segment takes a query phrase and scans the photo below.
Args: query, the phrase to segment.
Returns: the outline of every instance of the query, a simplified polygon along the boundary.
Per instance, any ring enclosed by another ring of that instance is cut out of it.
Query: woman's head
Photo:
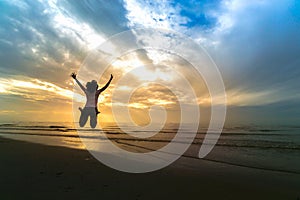
[[[90,81],[92,82],[87,82],[86,87],[89,92],[94,92],[98,89],[98,85],[96,81],[94,80]]]

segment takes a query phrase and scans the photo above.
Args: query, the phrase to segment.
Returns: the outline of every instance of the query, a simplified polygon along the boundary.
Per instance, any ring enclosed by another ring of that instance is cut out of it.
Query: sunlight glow
[[[132,90],[132,88],[127,86],[120,86],[115,89],[117,90],[128,91]]]
[[[136,103],[131,103],[128,105],[129,107],[141,109],[147,108],[150,107],[142,103],[138,103],[134,102]]]
[[[0,93],[3,93],[17,95],[26,96],[27,98],[31,98],[30,95],[31,92],[33,98],[34,96],[37,101],[37,96],[39,96],[43,97],[44,98],[38,98],[41,100],[45,98],[42,95],[38,93],[42,92],[36,92],[40,95],[38,95],[34,94],[32,89],[36,89],[36,90],[49,92],[56,95],[70,99],[72,99],[73,97],[73,91],[66,89],[64,89],[52,83],[41,81],[37,79],[26,80],[8,79],[1,78],[0,81]],[[75,94],[74,99],[79,102],[85,102],[85,97],[79,94]]]
[[[136,68],[144,65],[144,63],[137,58],[129,58],[125,60],[123,60],[119,59],[114,62],[113,62],[112,66],[123,71],[123,73],[126,73]]]
[[[57,0],[48,0],[50,1],[45,0],[47,1],[42,1],[43,3],[48,4],[49,8],[47,12],[52,14],[53,16],[53,24],[55,29],[59,31],[63,34],[68,36],[69,37],[71,36],[75,38],[81,43],[82,43],[88,47],[88,49],[93,49],[95,48],[103,42],[106,40],[101,36],[92,28],[86,23],[83,23],[70,17],[66,11],[61,9],[57,4]]]
[[[1,83],[0,81],[0,93],[7,93],[7,85],[5,83]]]
[[[166,105],[175,104],[175,102],[165,100],[161,99],[148,99],[149,102],[154,104],[157,105]]]

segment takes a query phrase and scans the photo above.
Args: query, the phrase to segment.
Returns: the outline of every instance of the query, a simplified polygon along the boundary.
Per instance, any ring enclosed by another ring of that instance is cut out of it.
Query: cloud
[[[215,0],[189,1],[180,0],[176,1],[147,1],[135,0],[113,1],[73,1],[69,0],[57,1],[53,0],[49,1],[44,0],[32,1],[5,0],[0,2],[0,61],[0,94],[5,101],[15,103],[25,99],[36,103],[56,100],[62,104],[71,100],[68,91],[72,90],[73,81],[69,76],[70,72],[76,71],[93,48],[114,34],[133,28],[139,28],[146,27],[171,29],[185,34],[193,39],[206,49],[219,67],[224,79],[230,106],[262,106],[273,105],[278,107],[282,104],[286,104],[299,101],[300,49],[300,4],[296,1],[291,0],[283,1],[258,0],[250,1],[228,0],[220,1]],[[138,51],[118,59],[108,73],[113,73],[116,79],[137,66],[146,65],[145,69],[135,74],[128,75],[125,81],[127,85],[123,85],[120,90],[121,99],[129,90],[147,80],[172,82],[172,87],[181,90],[182,80],[178,77],[172,75],[166,66],[171,66],[185,77],[195,89],[200,104],[209,104],[209,97],[204,81],[191,70],[191,66],[181,60],[163,53],[148,49]],[[137,94],[132,105],[136,107],[148,106],[152,103],[159,103],[156,99],[160,99],[162,104],[168,105],[173,99],[163,90],[156,88],[157,92],[164,91],[157,96],[150,97],[156,93],[152,90],[143,90],[147,97]],[[189,96],[181,91],[180,96],[188,102]],[[104,100],[108,100],[111,96],[109,92],[104,94]],[[111,49],[117,51],[119,47],[111,43]],[[138,43],[143,39],[147,42],[146,38],[136,38]],[[123,41],[124,45],[133,41]],[[31,110],[29,104],[25,108]],[[111,86],[116,86],[114,81]],[[185,49],[189,51],[194,49]]]
[[[1,61],[0,72],[2,76],[11,75],[17,75],[21,74],[32,78],[36,78],[51,82],[56,82],[61,86],[67,87],[68,83],[68,78],[71,71],[76,71],[91,48],[96,47],[112,34],[124,29],[126,23],[124,22],[125,18],[121,16],[122,5],[118,3],[110,3],[107,1],[90,3],[82,1],[71,2],[65,1],[47,1],[42,0],[38,1],[1,1],[1,7],[0,20],[1,24],[0,33],[1,38],[0,43],[0,47],[1,51],[0,56]],[[104,9],[107,15],[104,17],[105,13],[94,10],[97,7]],[[93,8],[93,10],[82,10],[86,7]],[[106,25],[112,26],[108,31]],[[111,22],[115,19],[115,25]],[[119,11],[117,16],[115,11]],[[88,13],[88,17],[84,14]],[[59,75],[56,71],[60,71]]]
[[[106,1],[101,2],[99,1],[88,2],[84,1],[42,1],[0,1],[0,21],[1,25],[0,30],[0,76],[1,80],[0,95],[3,102],[1,108],[9,108],[17,113],[8,113],[5,117],[0,120],[12,120],[16,119],[23,120],[37,120],[25,113],[28,110],[45,112],[39,120],[60,120],[62,117],[52,113],[53,117],[49,117],[49,106],[53,112],[62,111],[71,113],[71,110],[65,109],[71,105],[72,101],[71,95],[74,83],[69,75],[72,71],[77,71],[90,49],[97,46],[107,38],[113,34],[126,29],[126,18],[122,17],[121,13],[122,7],[121,3]],[[77,98],[81,105],[84,105],[85,97],[77,94]],[[94,9],[92,13],[89,9],[85,10],[87,6]],[[97,7],[101,9],[101,13],[97,8]],[[105,93],[104,98],[108,98]],[[66,119],[71,120],[70,116]]]
[[[300,13],[293,10],[300,6],[293,1],[253,1],[243,2],[234,0],[224,1],[220,7],[211,13],[217,20],[216,26],[209,31],[205,36],[206,40],[202,43],[216,62],[223,75],[225,82],[227,93],[231,94],[236,93],[236,95],[248,93],[253,95],[253,105],[256,105],[255,100],[261,104],[291,100],[298,98],[295,93],[299,80],[300,71],[299,67],[300,61],[298,52],[300,51],[300,40],[298,36],[300,32],[299,24],[300,20]],[[264,94],[263,100],[260,95],[254,94]],[[204,34],[200,34],[201,39]]]
[[[24,78],[17,80],[19,79],[7,78],[0,78],[0,94],[3,95],[14,95],[21,96],[27,99],[37,101],[44,100],[42,101],[47,101],[53,99],[61,99],[68,100],[69,104],[71,102],[70,101],[73,97],[73,92],[70,90],[64,89],[52,83],[47,82],[38,80],[39,79],[32,79]]]
[[[107,36],[111,36],[118,33],[123,31],[128,30],[127,23],[128,22],[125,16],[126,14],[126,9],[124,8],[123,1],[108,1],[104,0],[94,1],[80,1],[67,0],[63,1],[57,1],[58,7],[62,8],[77,19],[77,20],[82,21],[89,25],[98,33],[102,33]]]
[[[300,32],[300,14],[296,11],[299,6],[295,1],[263,1],[259,0],[246,2],[242,2],[237,0],[228,0],[220,2],[216,1],[210,3],[190,1],[186,2],[178,1],[171,3],[168,1],[162,1],[158,3],[153,3],[145,1],[128,1],[125,3],[128,13],[129,27],[140,27],[167,28],[179,31],[188,34],[205,47],[216,62],[223,75],[230,105],[264,105],[283,101],[293,101],[299,97],[296,93],[298,86],[300,71],[299,64],[300,40],[298,36]],[[157,63],[163,61],[157,54],[147,51],[147,56]],[[141,14],[137,15],[134,13],[143,13],[145,17],[140,18]],[[170,19],[166,16],[172,16]],[[202,15],[203,20],[200,19]]]
[[[148,27],[155,28],[160,28],[173,29],[177,30],[181,28],[181,24],[187,23],[188,18],[180,16],[180,11],[178,7],[174,7],[167,1],[149,1],[129,0],[124,1],[127,12],[128,26],[132,28]]]
[[[1,12],[2,28],[0,31],[1,36],[5,42],[0,43],[1,55],[0,53],[1,63],[0,69],[1,67],[2,76],[15,74],[16,75],[20,74],[50,81],[61,81],[61,77],[57,76],[57,70],[65,71],[65,67],[61,66],[64,64],[75,63],[81,58],[76,56],[80,55],[80,48],[77,48],[78,44],[74,38],[65,36],[65,38],[60,37],[56,29],[52,25],[52,16],[43,12],[46,8],[46,5],[36,2],[29,1],[23,2],[29,6],[21,9],[12,7],[4,1],[5,9]],[[68,52],[70,56],[65,56]],[[73,58],[73,62],[69,60]]]
[[[207,14],[206,12],[212,7],[218,6],[219,2],[217,1],[186,1],[182,0],[176,1],[155,1],[128,0],[124,1],[127,12],[128,26],[132,28],[142,28],[146,27],[157,28],[161,28],[173,30],[188,34],[193,34],[188,30],[193,27],[197,27],[198,29],[203,31],[209,28],[215,24],[215,20],[213,16]]]

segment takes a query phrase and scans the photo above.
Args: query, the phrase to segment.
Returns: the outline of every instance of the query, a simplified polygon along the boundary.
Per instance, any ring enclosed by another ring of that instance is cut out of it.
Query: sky
[[[216,64],[223,78],[227,96],[227,123],[236,124],[242,123],[249,124],[261,123],[274,124],[297,124],[300,119],[300,77],[300,3],[296,0],[255,0],[251,1],[233,0],[194,0],[188,1],[180,0],[174,1],[122,0],[84,0],[80,1],[64,0],[0,0],[0,122],[35,121],[71,121],[73,114],[72,104],[74,83],[69,74],[78,71],[86,58],[95,49],[114,35],[126,31],[138,28],[161,28],[175,31],[188,37],[203,47]],[[99,107],[101,111],[101,121],[113,121],[112,105],[129,107],[134,121],[141,124],[149,121],[148,109],[154,104],[168,108],[168,121],[173,122],[178,121],[179,106],[176,91],[185,104],[189,104],[189,97],[185,93],[179,77],[164,66],[171,65],[179,72],[185,75],[195,91],[198,103],[205,117],[209,115],[210,97],[201,76],[195,75],[190,64],[175,56],[148,50],[140,50],[122,56],[112,64],[111,68],[104,73],[102,77],[96,77],[101,86],[108,80],[110,73],[114,74],[114,79],[111,85],[99,98]],[[159,84],[149,84],[144,87],[135,87],[147,81],[156,81],[160,80],[169,84],[169,88]],[[135,88],[135,92],[127,105],[122,100],[128,91]],[[78,92],[78,103],[84,105],[84,97]],[[116,90],[118,95],[112,102],[112,95]],[[123,80],[123,85],[118,86],[118,80]],[[87,81],[89,77],[84,77],[81,82]],[[197,84],[192,81],[197,80]]]

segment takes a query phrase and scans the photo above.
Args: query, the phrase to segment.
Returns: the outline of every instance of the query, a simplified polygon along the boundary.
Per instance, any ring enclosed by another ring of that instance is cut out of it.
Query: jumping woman
[[[72,73],[71,76],[77,83],[83,91],[85,93],[87,101],[83,109],[80,106],[79,110],[81,111],[79,122],[80,127],[84,127],[88,119],[89,116],[90,118],[90,127],[95,128],[97,124],[97,115],[100,113],[97,108],[98,100],[99,95],[109,86],[113,78],[113,77],[112,73],[108,82],[107,82],[105,86],[100,89],[98,89],[98,85],[96,81],[94,80],[91,81],[86,83],[86,87],[83,86],[78,80],[75,73]]]

